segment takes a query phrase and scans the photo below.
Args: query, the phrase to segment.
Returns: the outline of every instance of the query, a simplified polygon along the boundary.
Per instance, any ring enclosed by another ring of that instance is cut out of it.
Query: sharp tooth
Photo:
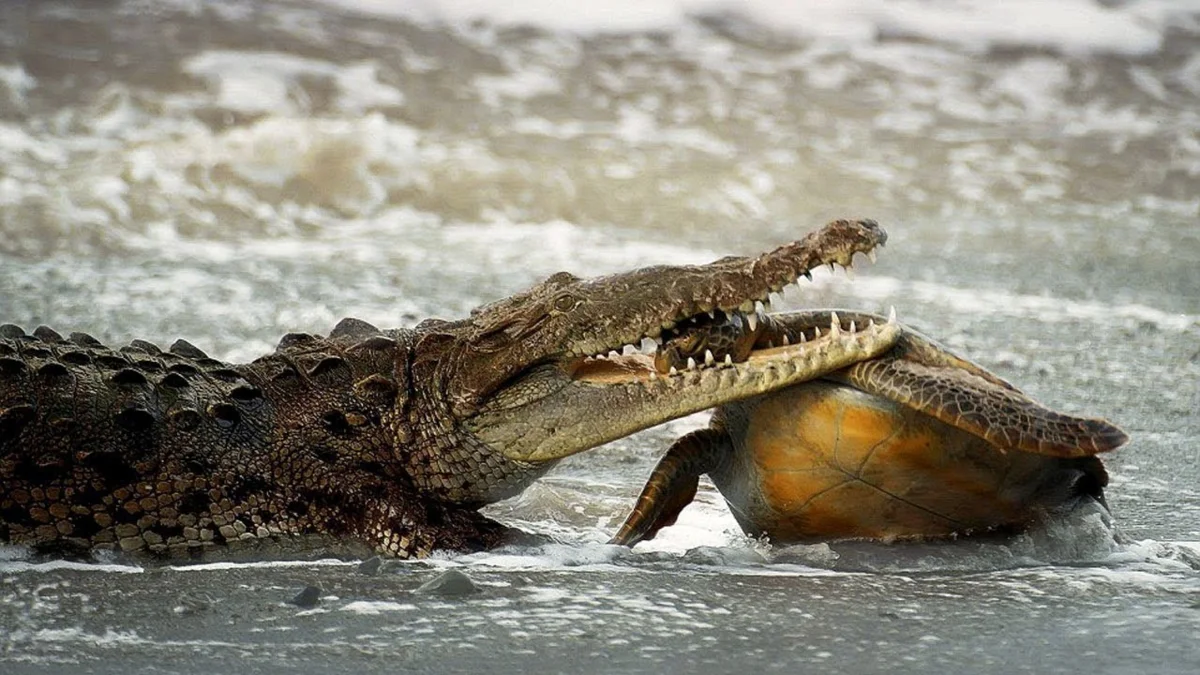
[[[875,325],[873,319],[869,319],[868,325],[867,328],[869,329],[873,329]]]
[[[772,350],[775,346],[774,341],[770,340],[769,340],[767,344],[767,348]]]
[[[610,350],[608,353],[608,358],[615,358],[621,355],[615,350]]]
[[[715,310],[713,310],[708,312],[708,315],[710,319],[715,321],[716,319],[716,314]]]
[[[658,349],[658,342],[654,339],[646,337],[642,339],[638,351],[644,354],[651,354]]]
[[[855,279],[855,273],[852,267],[847,265],[843,268],[848,279]]]
[[[850,324],[849,325],[849,332],[853,333],[856,332],[856,324],[854,320],[851,320]]]
[[[869,260],[874,265],[877,261],[877,257],[876,252],[872,249],[866,253]]]
[[[889,307],[888,323],[896,323],[896,311],[894,306]]]
[[[727,353],[724,358],[724,364],[727,365],[733,365],[732,355]]]
[[[669,369],[669,374],[671,375],[675,375],[679,372],[675,366],[671,366]]]
[[[689,357],[687,361],[687,369],[694,369],[697,365],[694,359],[695,358]]]
[[[763,300],[758,300],[755,304],[755,312],[759,314],[766,312],[766,306]]]
[[[789,337],[786,333],[782,335],[782,344],[785,346],[792,344]]]
[[[799,335],[799,339],[800,343],[806,343],[807,341],[806,335],[802,332]]]
[[[705,365],[712,365],[715,361],[714,355],[711,350],[706,350],[705,355]]]
[[[838,316],[836,312],[831,313],[830,335],[833,337],[837,337],[841,333],[840,325],[840,321]]]
[[[814,327],[814,339],[819,339],[821,336],[820,328],[818,327]]]
[[[758,318],[757,314],[746,314],[746,321],[751,332],[756,331],[758,323]]]

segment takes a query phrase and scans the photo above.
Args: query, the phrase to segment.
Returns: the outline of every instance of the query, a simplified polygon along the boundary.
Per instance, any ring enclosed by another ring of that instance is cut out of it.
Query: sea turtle
[[[1128,440],[1122,430],[1103,420],[1068,416],[1043,407],[1000,378],[906,327],[892,351],[817,380],[717,408],[709,427],[681,437],[656,466],[635,507],[611,543],[633,545],[671,524],[695,495],[700,474],[709,474],[745,533],[783,543],[850,538],[883,539],[938,537],[1022,527],[1053,511],[1067,508],[1088,497],[1102,503],[1107,474],[1096,454],[1116,449]],[[724,319],[689,327],[665,339],[656,356],[656,369],[685,368],[694,361],[735,360],[752,349],[810,340],[830,331],[853,331],[883,318],[858,312],[822,310],[784,314],[760,314],[751,321]]]

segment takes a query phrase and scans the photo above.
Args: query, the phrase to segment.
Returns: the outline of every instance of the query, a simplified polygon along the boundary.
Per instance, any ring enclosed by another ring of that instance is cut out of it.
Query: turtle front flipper
[[[963,369],[896,358],[884,357],[862,362],[826,377],[852,385],[856,388],[897,402],[934,417],[945,423],[985,439],[1003,450],[1010,449],[1061,457],[1085,457],[1115,449],[1128,442],[1128,437],[1121,429],[1102,419],[1077,417],[1050,410],[1013,388],[1004,387]]]
[[[694,499],[700,476],[715,469],[731,452],[730,440],[726,432],[719,427],[709,427],[687,434],[676,441],[654,468],[632,511],[616,534],[608,543],[631,547],[641,541],[653,539],[659,530],[674,523],[683,509]]]
[[[889,354],[860,362],[824,378],[846,383],[863,391],[887,398],[986,440],[1004,450],[1011,449],[1059,457],[1085,457],[1115,449],[1129,441],[1125,432],[1105,420],[1079,417],[1056,412],[1031,399],[1013,385],[979,365],[957,356],[936,342],[907,327]],[[809,341],[821,337],[821,328],[854,331],[857,327],[888,321],[884,317],[850,310],[811,310],[767,316],[759,320],[753,333],[756,342],[771,345]],[[684,343],[678,338],[663,348]]]

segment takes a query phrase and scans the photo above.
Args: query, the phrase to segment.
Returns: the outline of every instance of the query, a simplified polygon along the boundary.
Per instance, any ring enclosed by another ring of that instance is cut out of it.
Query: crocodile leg
[[[610,544],[632,546],[641,541],[653,539],[659,530],[674,523],[683,509],[695,498],[700,475],[713,471],[728,456],[732,449],[729,437],[721,427],[708,427],[685,435],[674,443],[655,467],[632,511],[614,537],[610,540]]]

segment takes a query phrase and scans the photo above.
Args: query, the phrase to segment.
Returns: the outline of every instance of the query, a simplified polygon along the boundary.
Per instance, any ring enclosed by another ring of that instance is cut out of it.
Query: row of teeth
[[[832,312],[830,325],[826,334],[832,339],[839,337],[843,331],[837,312]],[[716,360],[711,350],[705,350],[704,366],[711,366],[715,364]],[[701,367],[693,357],[689,357],[684,370],[692,370]],[[895,308],[891,306],[887,319],[888,324],[896,323],[896,315]],[[726,366],[734,365],[731,355],[726,354],[721,365]],[[858,332],[856,322],[851,320],[846,332],[853,333]],[[781,347],[791,345],[791,339],[785,333],[782,337]],[[820,327],[814,327],[814,341],[823,337]],[[799,344],[808,343],[808,339],[802,331],[799,336]],[[669,375],[676,375],[679,371],[675,366],[671,366],[668,372]],[[875,324],[873,319],[869,319],[866,330],[873,328]],[[773,342],[768,342],[768,349],[776,347]],[[651,377],[656,376],[652,370]]]
[[[597,359],[610,359],[637,354],[653,356],[662,345],[662,339],[660,336],[643,338],[639,345],[627,344],[620,350],[612,350],[605,354],[599,354],[591,357]]]
[[[836,312],[831,312],[831,323],[828,331],[828,335],[835,337],[839,336],[842,331],[839,318]],[[896,322],[896,313],[894,307],[890,307],[887,319],[887,324],[892,324]],[[857,332],[856,321],[850,320],[847,332],[852,333]],[[814,340],[822,337],[822,335],[820,327],[813,327],[814,335]],[[799,343],[803,343],[807,342],[807,338],[804,332],[801,332],[799,336]],[[867,329],[874,328],[874,319],[868,319]],[[783,337],[783,345],[789,345],[790,340],[786,333]]]
[[[767,314],[771,308],[772,299],[769,295],[766,299],[754,300],[747,300],[734,310],[721,310],[713,309],[705,313],[710,321],[716,321],[718,310],[722,312],[731,318],[740,316],[744,319],[751,322],[750,326],[752,330],[756,329],[759,314]],[[671,330],[682,324],[694,324],[698,323],[702,315],[688,317],[679,321],[664,321],[661,325],[662,330]]]
[[[662,322],[660,329],[643,338],[638,345],[626,344],[619,350],[611,350],[606,354],[596,354],[591,357],[597,359],[614,358],[623,355],[641,354],[653,356],[662,343],[662,332],[673,329],[680,323],[686,322],[693,324],[698,323],[698,316],[691,316],[677,321],[666,320]],[[771,290],[766,297],[754,300],[746,300],[735,309],[710,309],[706,313],[710,320],[716,321],[716,311],[721,311],[731,317],[739,316],[746,321],[751,331],[756,330],[760,316],[770,311],[771,305],[777,295],[781,297],[785,285]],[[848,263],[828,262],[831,272],[835,271],[837,265],[842,265],[847,275],[853,275],[852,266]],[[875,250],[865,252],[869,260],[874,264],[877,260]],[[811,271],[805,270],[801,275],[810,281],[813,279]],[[706,365],[714,362],[711,353],[706,353]],[[724,364],[733,364],[731,359],[727,354]],[[689,364],[694,361],[689,358]]]
[[[662,345],[663,339],[660,332],[656,337],[644,337],[639,345],[627,344],[620,350],[611,350],[606,354],[599,354],[592,357],[598,359],[609,359],[638,354],[650,356],[654,355]],[[770,311],[770,300],[751,303],[752,313],[743,313],[742,308],[730,315],[730,320],[736,321],[740,319],[747,324],[751,332],[756,331],[759,322]],[[690,317],[680,323],[698,324],[698,317]],[[710,351],[706,354],[706,364],[713,364],[715,360]],[[716,310],[708,313],[710,320],[716,321]],[[732,364],[731,357],[726,354],[725,363]]]

